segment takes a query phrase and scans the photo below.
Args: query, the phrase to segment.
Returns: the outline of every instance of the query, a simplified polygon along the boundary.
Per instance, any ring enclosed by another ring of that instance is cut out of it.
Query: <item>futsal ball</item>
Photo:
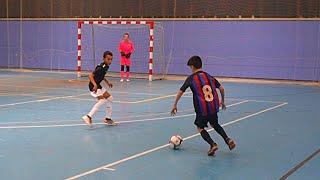
[[[174,149],[175,150],[179,149],[183,140],[181,136],[179,135],[175,135],[171,137],[169,142],[170,144],[170,148]]]

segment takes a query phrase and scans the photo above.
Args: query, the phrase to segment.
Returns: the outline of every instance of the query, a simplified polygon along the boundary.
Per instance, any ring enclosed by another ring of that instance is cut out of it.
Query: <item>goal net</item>
[[[109,69],[108,76],[120,77],[120,53],[118,49],[119,44],[122,39],[124,33],[130,33],[130,38],[134,44],[135,50],[131,57],[132,63],[130,69],[132,78],[144,78],[149,79],[149,81],[160,79],[164,79],[167,67],[166,66],[166,62],[164,56],[164,49],[163,36],[164,32],[163,27],[160,23],[156,23],[152,21],[79,21],[78,24],[78,77],[80,77],[93,70],[94,70],[95,66],[102,62],[102,56],[104,51],[110,51],[114,54],[113,61]]]

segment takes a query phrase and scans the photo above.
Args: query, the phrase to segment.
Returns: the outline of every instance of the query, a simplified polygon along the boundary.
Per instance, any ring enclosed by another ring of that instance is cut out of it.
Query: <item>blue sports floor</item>
[[[210,134],[220,147],[215,157],[208,157],[206,153],[209,147],[198,134],[193,124],[194,116],[191,93],[187,92],[178,105],[178,113],[176,117],[170,117],[170,111],[175,95],[184,81],[158,81],[134,80],[128,83],[120,84],[119,79],[110,79],[114,84],[114,88],[108,90],[114,95],[113,118],[121,124],[114,127],[107,127],[102,124],[104,108],[93,118],[94,124],[91,129],[83,123],[81,117],[87,113],[96,101],[89,95],[86,81],[69,81],[75,76],[71,74],[61,74],[38,72],[13,72],[0,70],[0,180],[25,179],[78,179],[152,180],[175,179],[193,180],[234,179],[279,179],[287,174],[289,179],[320,179],[320,88],[311,86],[235,83],[221,82],[226,90],[227,110],[219,113],[219,121],[231,138],[235,139],[237,146],[233,151],[229,150],[220,137],[210,129]],[[180,150],[171,150],[167,144],[170,137],[179,133],[185,140]],[[313,154],[312,158],[307,158]]]

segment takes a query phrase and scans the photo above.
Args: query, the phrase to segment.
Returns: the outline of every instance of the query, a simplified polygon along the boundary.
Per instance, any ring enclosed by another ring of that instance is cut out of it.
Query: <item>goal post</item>
[[[153,80],[154,70],[154,36],[155,22],[150,20],[126,20],[128,21],[120,20],[106,20],[88,21],[84,20],[82,21],[78,21],[77,42],[77,77],[81,77],[83,72],[83,64],[82,60],[83,50],[83,31],[82,33],[83,26],[90,25],[88,26],[101,25],[117,25],[117,26],[121,25],[125,25],[136,26],[143,25],[148,27],[148,36],[147,38],[149,42],[148,45],[148,50],[144,51],[149,55],[145,56],[148,57],[148,64],[145,64],[145,66],[148,66],[148,70],[149,71],[145,72],[148,76],[148,80],[151,81]],[[114,58],[117,58],[117,55],[114,55]],[[140,42],[134,42],[136,44]],[[92,47],[95,47],[93,43]],[[119,35],[120,37],[123,35]],[[92,37],[93,39],[96,37]],[[115,52],[115,54],[117,53],[119,52]],[[92,34],[94,34],[93,31]]]

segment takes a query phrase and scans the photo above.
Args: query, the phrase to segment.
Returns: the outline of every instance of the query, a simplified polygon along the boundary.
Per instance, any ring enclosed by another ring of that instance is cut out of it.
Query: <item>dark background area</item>
[[[59,1],[55,0],[0,0],[0,18],[17,18],[21,17],[26,18],[73,18],[82,17],[86,18],[91,17],[95,18],[98,17],[153,17],[161,18],[184,17],[215,17],[222,18],[229,17],[229,18],[242,16],[243,17],[250,17],[253,15],[260,18],[311,18],[320,17],[320,0],[62,0]]]

